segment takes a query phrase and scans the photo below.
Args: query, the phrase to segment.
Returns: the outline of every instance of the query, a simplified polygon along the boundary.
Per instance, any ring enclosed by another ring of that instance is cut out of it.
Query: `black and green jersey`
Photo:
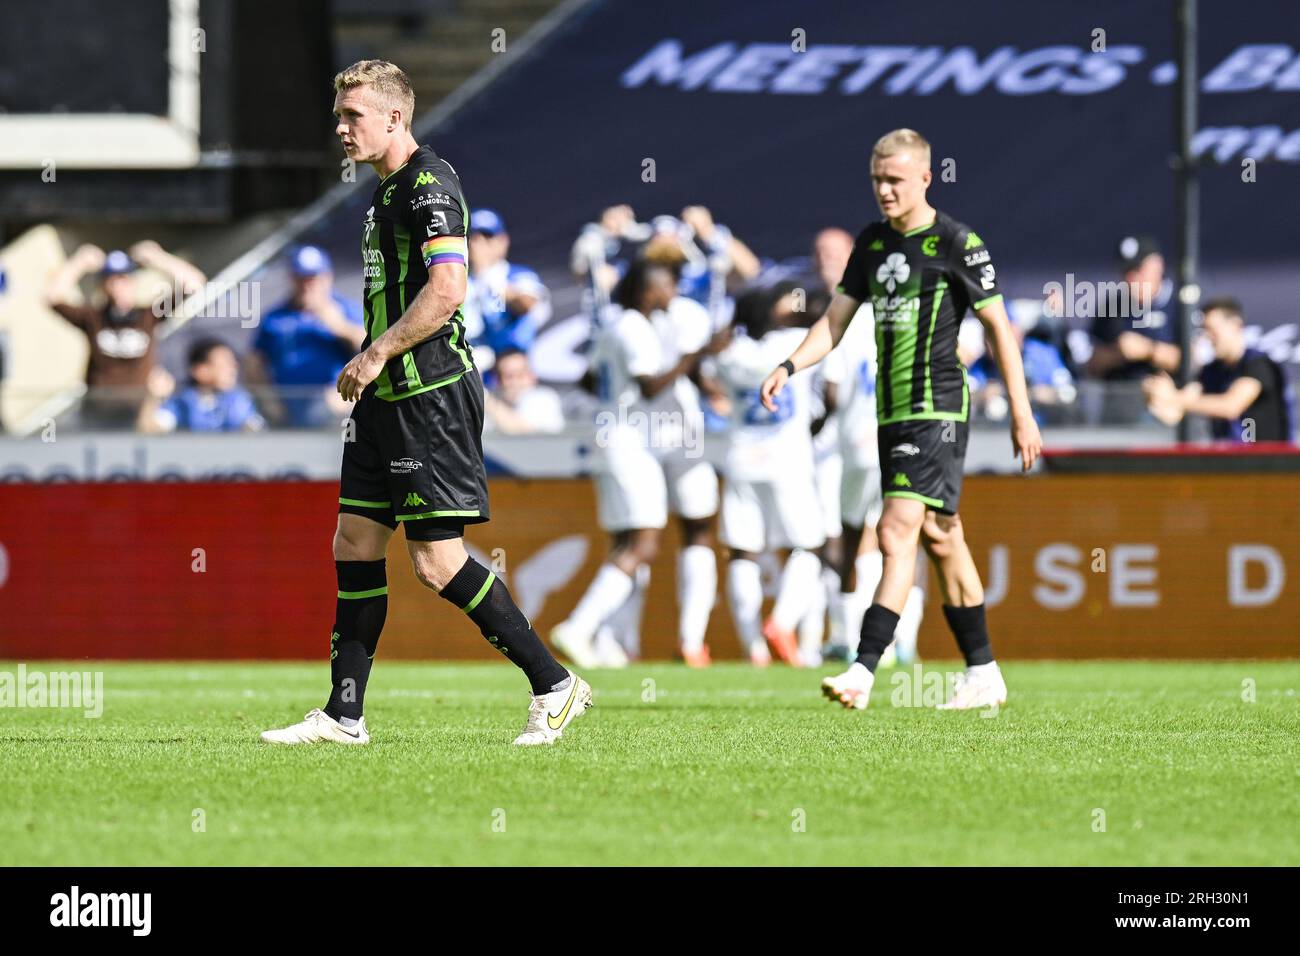
[[[467,265],[467,233],[469,214],[455,169],[426,145],[414,152],[406,164],[378,182],[363,226],[364,316],[367,335],[365,347],[400,319],[428,279],[428,268],[445,261]],[[474,366],[465,336],[463,313],[459,305],[450,320],[430,337],[388,362],[375,381],[377,396],[392,401],[448,384]]]
[[[883,220],[869,225],[859,234],[838,291],[873,306],[877,352],[877,411],[879,424],[910,420],[935,419],[967,420],[970,398],[964,369],[957,356],[958,328],[969,307],[977,309],[1001,299],[988,250],[976,232],[938,211],[934,222],[902,235]]]

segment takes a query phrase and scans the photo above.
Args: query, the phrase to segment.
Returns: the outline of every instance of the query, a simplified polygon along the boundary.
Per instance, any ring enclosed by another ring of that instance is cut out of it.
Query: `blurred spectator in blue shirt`
[[[496,355],[508,350],[517,350],[527,353],[535,340],[538,329],[550,316],[549,293],[536,272],[527,267],[509,262],[507,258],[510,242],[504,221],[496,211],[480,207],[471,213],[468,244],[469,258],[469,280],[466,305],[466,330],[478,363],[482,369],[491,369]]]
[[[310,245],[298,248],[290,255],[289,266],[295,288],[289,300],[264,316],[254,340],[248,368],[250,381],[268,382],[285,391],[279,393],[280,404],[285,424],[294,427],[315,427],[347,412],[334,387],[340,370],[359,350],[366,336],[360,305],[334,292],[331,260],[324,250]]]
[[[164,400],[163,394],[153,392],[142,408],[139,425],[142,431],[153,432],[189,431],[198,432],[259,431],[265,424],[249,392],[238,385],[239,367],[234,351],[219,339],[205,338],[192,344],[188,354],[189,384]]]

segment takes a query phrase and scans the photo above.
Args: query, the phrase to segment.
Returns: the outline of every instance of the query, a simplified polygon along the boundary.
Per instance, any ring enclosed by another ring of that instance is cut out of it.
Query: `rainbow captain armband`
[[[429,239],[422,244],[421,248],[423,260],[426,268],[441,263],[449,262],[467,265],[467,243],[465,238],[460,236],[440,236]]]

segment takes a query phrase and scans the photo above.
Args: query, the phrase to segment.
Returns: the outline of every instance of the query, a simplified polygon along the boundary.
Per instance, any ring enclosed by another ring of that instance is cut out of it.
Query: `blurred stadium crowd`
[[[296,246],[286,253],[293,286],[288,298],[259,314],[246,349],[205,333],[201,316],[185,328],[184,367],[167,371],[160,362],[157,340],[182,298],[200,291],[207,279],[196,267],[145,239],[121,251],[82,246],[45,282],[45,304],[85,334],[89,348],[84,399],[67,416],[68,424],[87,430],[230,432],[286,428],[336,427],[349,411],[334,390],[335,377],[365,340],[361,304],[335,289],[336,270],[358,271],[358,262],[336,263],[319,246]],[[1051,289],[1040,299],[1010,300],[1007,307],[1021,344],[1027,383],[1040,424],[1173,425],[1189,413],[1200,417],[1212,438],[1240,441],[1291,440],[1291,395],[1284,368],[1246,343],[1243,309],[1229,297],[1204,302],[1200,332],[1193,341],[1192,380],[1180,389],[1175,383],[1181,362],[1164,256],[1154,239],[1130,235],[1117,241],[1115,277],[1091,298],[1089,315],[1075,314],[1075,289]],[[808,257],[782,261],[763,258],[701,205],[640,221],[630,205],[615,205],[584,227],[571,248],[570,267],[593,335],[619,309],[610,302],[612,289],[635,260],[665,265],[675,273],[686,324],[699,324],[702,334],[780,316],[780,324],[809,325],[822,314],[849,257],[854,237],[831,226],[812,236]],[[500,211],[478,207],[469,224],[470,283],[463,311],[477,362],[488,386],[487,428],[506,434],[562,433],[568,425],[590,427],[596,400],[547,365],[534,348],[539,332],[555,319],[550,291],[537,271],[511,258],[510,234]],[[975,421],[1000,422],[1009,414],[1006,396],[977,320],[970,316],[962,326],[958,354],[969,375]],[[712,386],[706,362],[698,381],[707,430],[725,430],[729,411],[726,390]]]

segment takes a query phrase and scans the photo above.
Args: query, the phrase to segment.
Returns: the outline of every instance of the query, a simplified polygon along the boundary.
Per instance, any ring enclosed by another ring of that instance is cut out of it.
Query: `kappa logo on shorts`
[[[390,473],[395,474],[409,474],[421,468],[424,464],[417,460],[410,458],[403,458],[396,460],[390,461]]]
[[[411,492],[406,497],[403,505],[407,507],[418,506],[424,506],[427,504],[417,493]]]
[[[914,456],[919,454],[919,447],[909,442],[894,446],[891,450],[891,457],[897,457]]]
[[[894,475],[893,484],[898,487],[911,487],[911,483],[905,474],[899,473]]]

